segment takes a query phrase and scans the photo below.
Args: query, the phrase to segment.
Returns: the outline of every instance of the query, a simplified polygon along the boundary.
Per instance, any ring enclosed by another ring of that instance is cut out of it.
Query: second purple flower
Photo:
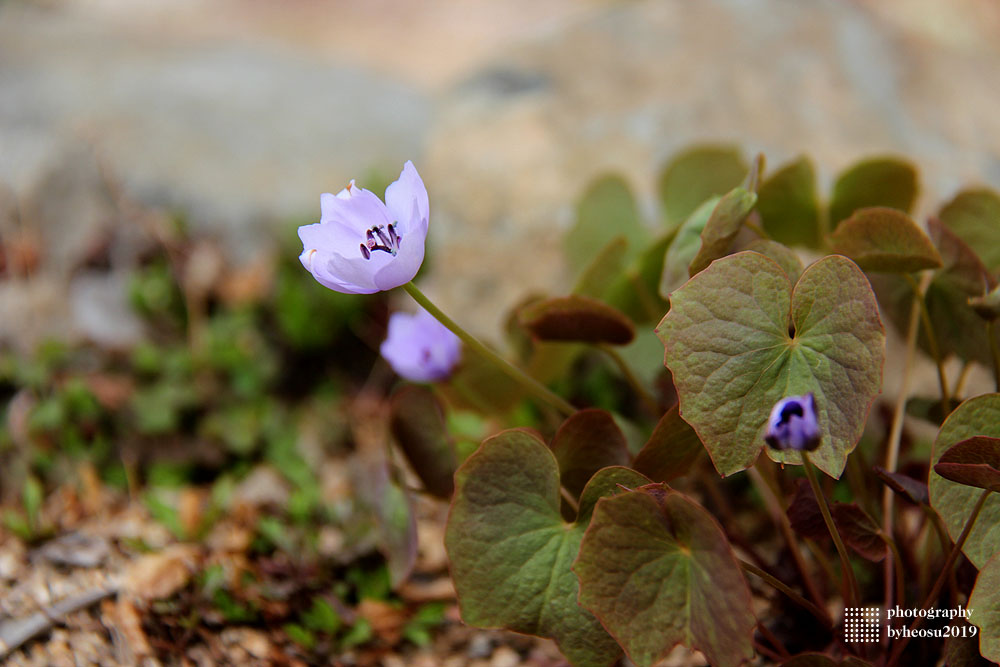
[[[398,312],[390,316],[387,337],[380,347],[380,352],[398,375],[415,382],[431,382],[447,379],[460,360],[462,343],[459,338],[425,310],[421,309],[413,314]]]

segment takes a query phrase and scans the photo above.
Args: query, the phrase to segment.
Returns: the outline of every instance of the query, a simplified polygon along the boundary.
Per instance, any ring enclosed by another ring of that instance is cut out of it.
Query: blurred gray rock
[[[804,152],[817,164],[822,192],[827,192],[835,173],[861,157],[884,153],[900,154],[918,163],[924,180],[923,213],[929,213],[964,184],[1000,184],[1000,55],[995,44],[942,45],[882,22],[859,4],[829,0],[802,4],[770,0],[621,3],[513,49],[453,88],[444,98],[428,146],[425,174],[432,186],[437,260],[425,290],[482,331],[497,332],[507,307],[531,291],[566,291],[560,237],[572,222],[572,203],[591,178],[610,169],[625,174],[638,193],[651,220],[655,218],[655,177],[670,155],[694,142],[729,142],[744,147],[748,158],[762,150],[772,168]]]
[[[316,220],[320,192],[335,191],[354,176],[362,183],[372,167],[393,178],[405,159],[414,159],[430,190],[432,263],[423,288],[471,329],[495,337],[507,307],[531,290],[565,291],[560,238],[571,222],[573,201],[592,177],[612,169],[629,177],[650,219],[655,219],[654,175],[671,153],[696,141],[731,142],[766,154],[772,167],[803,152],[814,157],[824,189],[836,171],[865,155],[888,152],[909,156],[921,167],[925,181],[924,213],[965,183],[1000,185],[1000,48],[988,0],[819,0],[807,4],[775,0],[490,2],[429,0],[418,9],[402,0],[345,10],[336,3],[293,3],[277,12],[263,3],[130,3],[117,0],[60,0],[41,6],[24,2],[0,4],[0,189],[13,192],[22,224],[41,238],[41,268],[34,287],[0,285],[0,337],[72,329],[48,321],[69,318],[68,274],[107,227],[135,224],[113,206],[115,188],[135,202],[187,212],[192,227],[217,237],[231,259],[246,259],[275,231],[290,236],[295,222]]]

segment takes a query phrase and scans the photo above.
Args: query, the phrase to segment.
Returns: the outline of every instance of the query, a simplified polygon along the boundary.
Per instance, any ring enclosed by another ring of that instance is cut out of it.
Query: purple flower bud
[[[445,379],[449,376],[461,357],[461,340],[425,310],[421,309],[414,314],[397,312],[390,316],[387,339],[381,344],[380,352],[397,374],[409,380],[417,382],[431,382]]]
[[[353,180],[337,196],[327,193],[321,194],[321,219],[319,223],[299,227],[298,232],[304,248],[299,260],[322,285],[339,292],[354,294],[367,294],[391,289],[407,283],[415,276],[423,260],[429,217],[429,204],[426,189],[412,162],[407,161],[399,178],[386,189],[384,204],[376,195],[355,185]]]
[[[813,451],[820,445],[821,435],[816,415],[815,397],[810,393],[802,396],[792,396],[782,399],[775,404],[769,416],[765,440],[770,447],[780,450]]]

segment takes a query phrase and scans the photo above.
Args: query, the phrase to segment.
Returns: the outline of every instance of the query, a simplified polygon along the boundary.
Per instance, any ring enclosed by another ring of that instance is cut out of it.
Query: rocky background
[[[114,232],[116,261],[127,267],[132,218],[122,213],[121,201],[184,213],[194,229],[216,238],[230,261],[250,264],[267,243],[318,217],[318,193],[339,190],[350,178],[393,179],[404,160],[413,159],[431,191],[433,264],[422,280],[426,291],[471,328],[490,337],[509,305],[529,291],[557,285],[564,273],[559,238],[571,222],[573,201],[591,177],[609,170],[625,172],[653,218],[655,171],[673,152],[695,141],[727,142],[765,153],[773,167],[804,152],[814,158],[824,184],[834,172],[862,156],[895,152],[918,163],[924,177],[923,213],[964,184],[1000,184],[1000,6],[991,0],[733,0],[614,2],[597,0],[337,1],[187,0],[9,0],[0,3],[0,236],[13,278],[0,281],[0,338],[24,344],[46,335],[90,337],[102,343],[127,343],[143,334],[127,309],[122,272],[86,271],[87,255]]]

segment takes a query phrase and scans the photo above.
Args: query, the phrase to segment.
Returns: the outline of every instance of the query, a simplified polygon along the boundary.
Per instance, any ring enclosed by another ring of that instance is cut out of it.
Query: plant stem
[[[910,379],[915,356],[918,333],[918,321],[922,299],[915,291],[908,324],[902,377],[894,409],[886,454],[885,469],[889,472],[895,472],[897,466]],[[882,517],[884,534],[890,537],[894,535],[894,507],[895,493],[887,485],[883,492]],[[893,569],[893,561],[887,560],[884,567],[884,598],[887,609],[892,603]],[[929,281],[930,273],[924,281]]]
[[[962,395],[969,373],[972,367],[972,361],[965,360],[958,375],[954,386],[952,389],[952,396],[956,399]]]
[[[775,648],[777,652],[776,657],[780,660],[784,661],[790,659],[791,655],[778,637],[776,637],[764,623],[758,621],[757,627],[762,636],[767,639],[770,644]]]
[[[881,537],[891,552],[893,558],[895,563],[896,596],[897,604],[901,605],[905,604],[903,570],[903,563],[901,555],[893,537],[881,533]]]
[[[833,540],[841,560],[842,574],[846,583],[850,596],[845,606],[856,606],[860,596],[858,585],[856,581],[846,548],[833,520],[824,494],[821,488],[813,465],[807,451],[802,451],[803,466],[809,482],[812,488],[824,520]]]
[[[952,548],[945,563],[940,572],[931,591],[924,600],[920,610],[928,609],[938,597],[939,593],[962,549],[991,491],[985,488],[978,499],[963,528],[962,532]],[[886,666],[890,667],[896,663],[906,646],[912,634],[908,634],[894,647]],[[919,615],[910,627],[911,633],[921,625],[924,617]]]
[[[783,536],[806,590],[822,612],[821,617],[828,626],[832,626],[832,620],[822,607],[824,600],[811,576],[799,550],[799,546],[789,520],[772,488],[767,482],[758,468],[759,462],[747,470],[752,482],[761,495],[774,522],[778,527]]]
[[[946,418],[950,411],[950,398],[947,379],[938,343],[924,297],[924,293],[929,282],[931,274],[929,272],[923,280],[924,285],[918,285],[915,279],[909,274],[903,274],[913,291],[919,307],[920,316],[931,354],[936,364],[941,394],[942,418]]]
[[[621,372],[623,377],[636,393],[640,400],[652,416],[657,416],[660,412],[660,408],[656,400],[642,384],[633,372],[623,357],[612,347],[608,345],[599,345],[598,347],[611,358]]]
[[[566,416],[573,415],[577,411],[572,405],[523,371],[501,357],[461,327],[444,313],[410,281],[402,287],[414,300],[463,341],[467,346],[492,363],[500,370],[519,383],[532,395],[548,404]]]
[[[757,576],[777,590],[784,594],[800,606],[811,612],[814,616],[828,627],[831,627],[831,620],[827,614],[822,609],[812,602],[806,599],[783,582],[764,570],[748,562],[741,559],[737,559],[742,569]]]

